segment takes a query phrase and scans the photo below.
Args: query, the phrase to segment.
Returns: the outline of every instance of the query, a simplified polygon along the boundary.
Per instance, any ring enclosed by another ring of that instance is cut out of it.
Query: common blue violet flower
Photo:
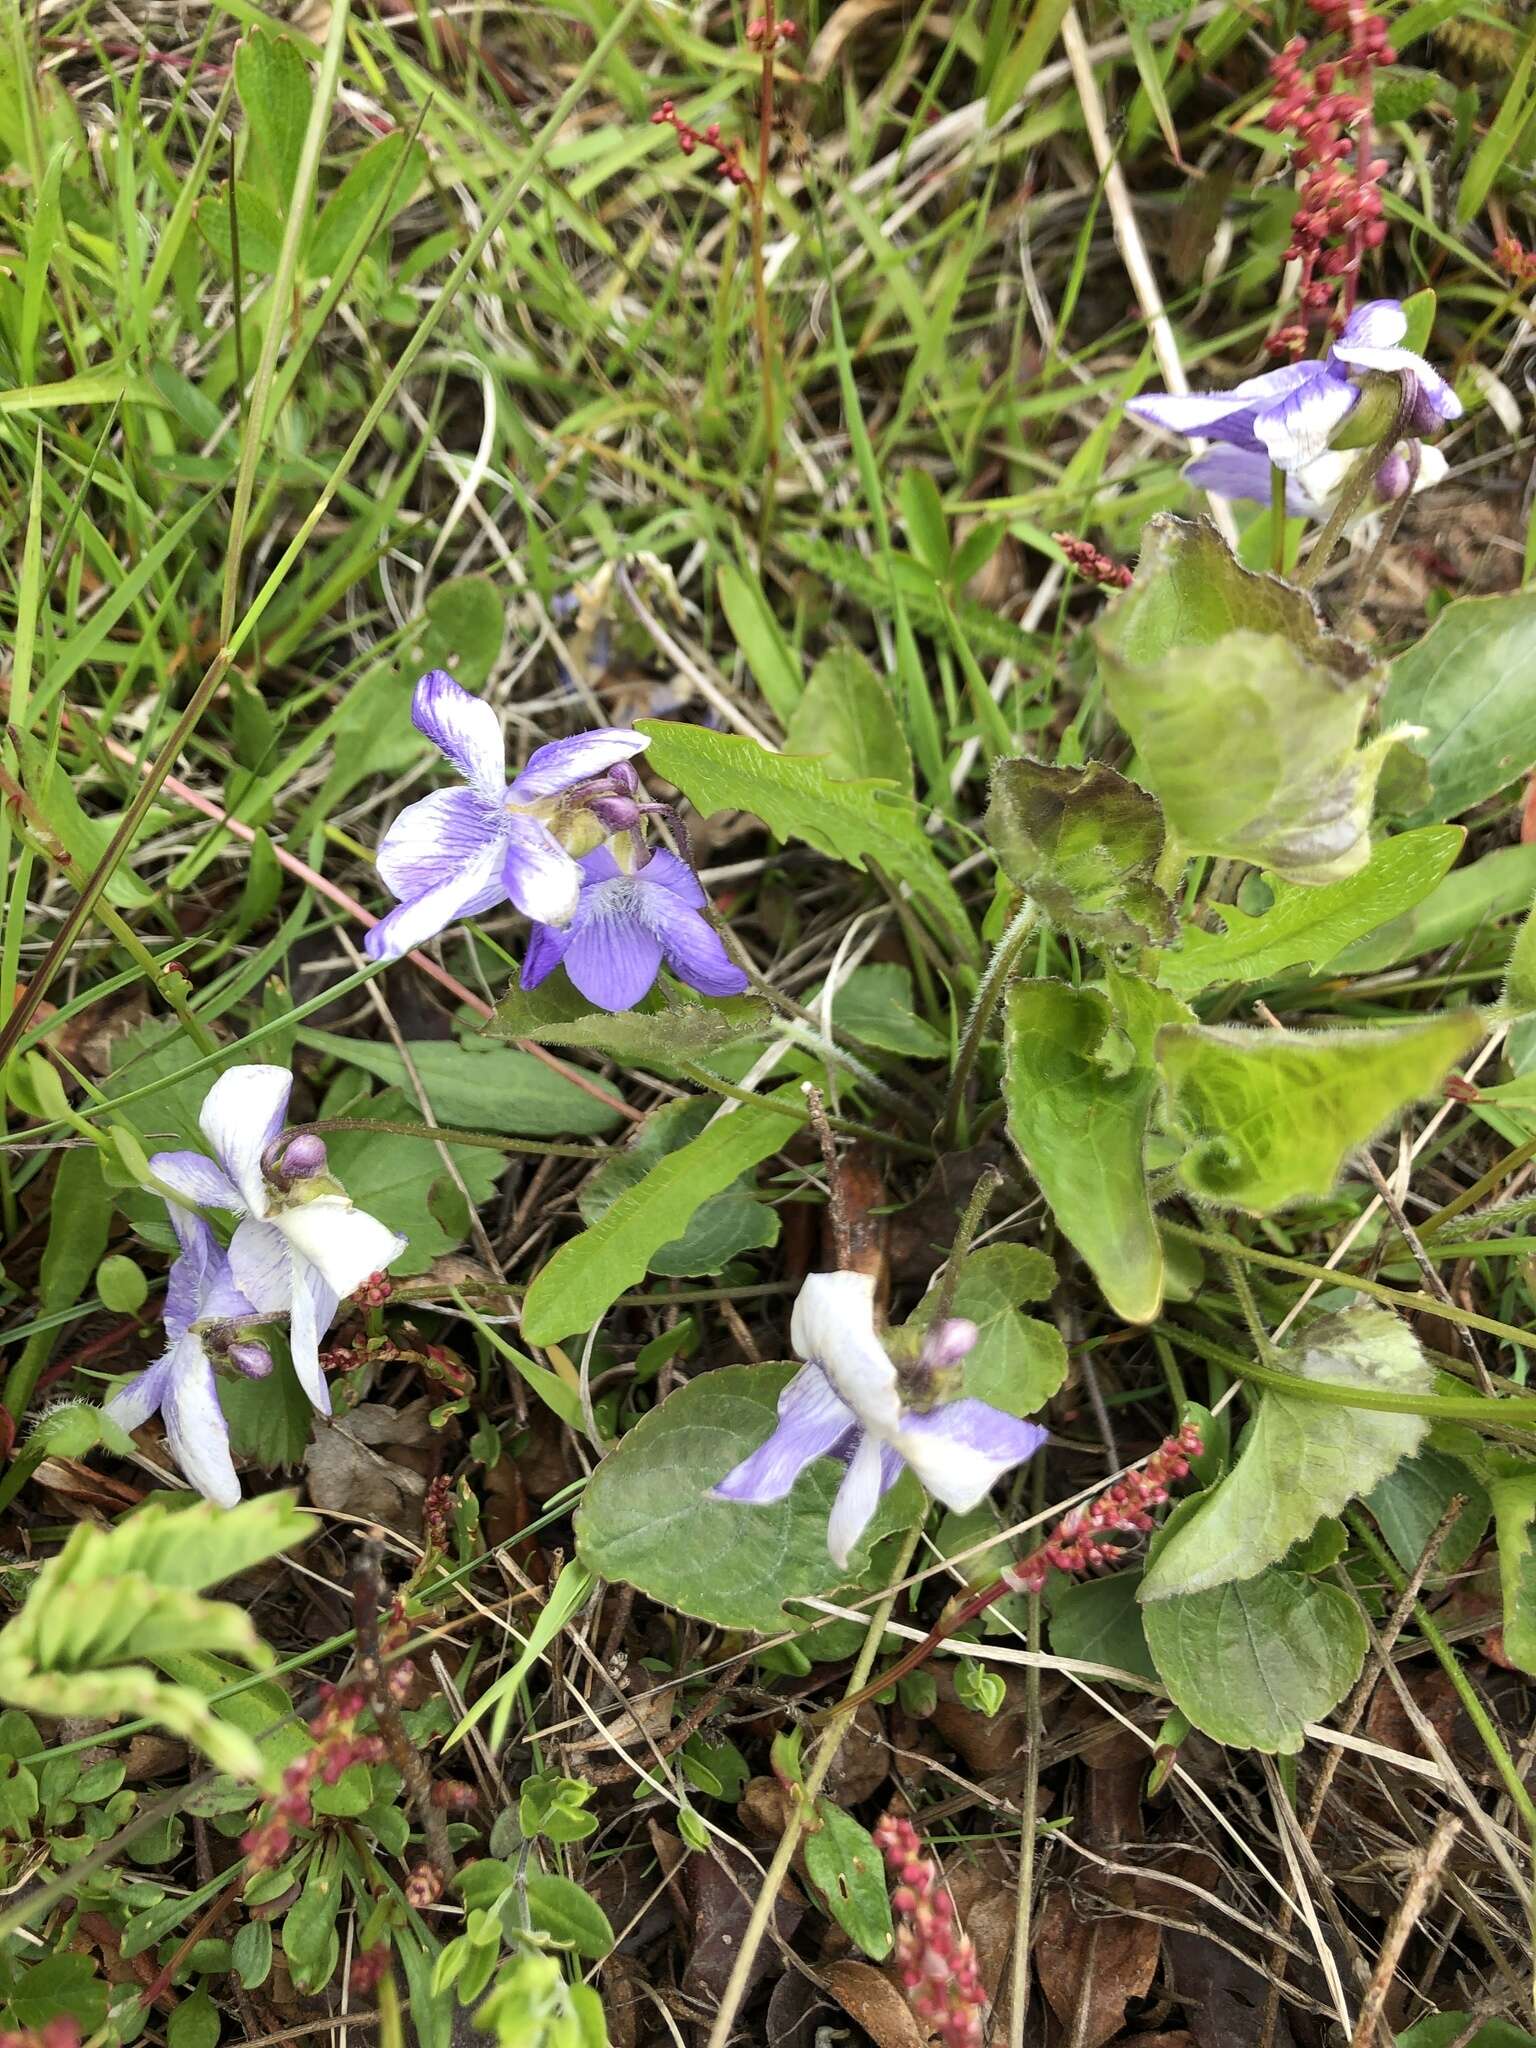
[[[206,1222],[173,1203],[166,1204],[182,1250],[170,1269],[164,1312],[167,1349],[153,1364],[126,1383],[105,1405],[105,1414],[127,1431],[137,1428],[158,1410],[162,1417],[167,1443],[180,1469],[201,1494],[224,1507],[237,1504],[241,1496],[230,1453],[227,1426],[218,1398],[211,1354],[221,1355],[255,1378],[272,1365],[263,1345],[239,1341],[229,1327],[256,1319],[256,1310],[236,1286],[228,1260]]]
[[[806,1363],[778,1397],[778,1425],[768,1439],[712,1488],[712,1498],[761,1505],[785,1499],[802,1471],[820,1457],[836,1457],[847,1467],[829,1516],[827,1539],[832,1561],[843,1569],[884,1494],[909,1465],[926,1489],[947,1507],[963,1513],[976,1506],[1002,1474],[1029,1458],[1045,1440],[1047,1430],[970,1397],[919,1410],[904,1404],[898,1370],[875,1326],[874,1280],[866,1274],[845,1271],[809,1275],[797,1298],[791,1325],[792,1348]],[[930,1328],[917,1362],[918,1377],[931,1378],[960,1362],[977,1341],[976,1325],[956,1317]]]
[[[1182,471],[1186,481],[1217,496],[1269,505],[1271,498],[1271,464],[1263,451],[1217,444],[1188,462]],[[1285,478],[1286,511],[1291,515],[1319,520],[1328,516],[1335,495],[1355,459],[1354,452],[1328,450]],[[1447,460],[1439,449],[1420,442],[1415,474],[1404,443],[1382,460],[1375,481],[1374,500],[1390,504],[1410,489],[1414,495],[1439,483],[1448,472]],[[1373,508],[1370,499],[1362,507],[1362,517]]]
[[[1276,466],[1292,474],[1318,457],[1360,399],[1359,373],[1375,371],[1412,376],[1415,390],[1407,426],[1415,433],[1430,433],[1461,415],[1462,405],[1447,381],[1420,356],[1401,345],[1409,323],[1399,301],[1384,298],[1361,305],[1351,314],[1324,359],[1284,365],[1242,382],[1226,393],[1151,395],[1130,400],[1126,408],[1135,418],[1177,434],[1259,451]]]
[[[400,904],[367,933],[365,950],[372,959],[396,959],[437,934],[457,918],[481,913],[507,900],[528,917],[556,926],[566,923],[576,906],[581,877],[573,855],[606,836],[589,807],[609,796],[628,797],[635,777],[622,766],[649,744],[642,734],[621,728],[588,731],[540,746],[509,785],[505,772],[505,745],[500,721],[492,706],[463,689],[443,670],[423,675],[412,694],[412,721],[463,777],[464,788],[435,791],[407,807],[389,828],[378,849],[378,871]]]
[[[154,1154],[150,1169],[171,1194],[193,1205],[226,1209],[241,1217],[229,1246],[228,1261],[234,1282],[255,1315],[287,1314],[293,1367],[305,1392],[319,1412],[330,1413],[329,1390],[319,1363],[319,1340],[334,1319],[340,1300],[398,1257],[407,1239],[354,1205],[329,1171],[323,1142],[313,1134],[299,1133],[285,1142],[281,1134],[293,1076],[275,1065],[233,1066],[214,1082],[203,1102],[198,1121],[215,1159],[191,1150]]]
[[[521,987],[534,989],[562,962],[576,990],[600,1008],[616,1012],[636,1004],[652,986],[663,960],[679,979],[706,996],[745,994],[749,978],[729,957],[721,939],[704,914],[707,898],[691,867],[668,849],[656,847],[632,872],[622,867],[609,846],[600,846],[580,858],[581,891],[574,913],[563,929],[540,923],[534,929],[521,973]]]

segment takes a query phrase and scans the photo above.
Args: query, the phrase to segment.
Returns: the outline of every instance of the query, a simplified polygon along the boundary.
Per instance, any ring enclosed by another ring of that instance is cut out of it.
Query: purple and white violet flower
[[[977,1506],[1000,1476],[1029,1458],[1046,1439],[1047,1430],[971,1397],[921,1409],[905,1404],[899,1371],[876,1327],[874,1280],[864,1273],[844,1271],[808,1275],[795,1304],[790,1332],[794,1350],[806,1363],[778,1397],[778,1425],[768,1439],[712,1488],[711,1497],[760,1506],[786,1498],[801,1472],[820,1457],[838,1457],[847,1467],[829,1516],[827,1540],[833,1563],[843,1570],[885,1493],[909,1466],[929,1493],[952,1510],[964,1513]],[[977,1327],[965,1319],[952,1317],[926,1332],[913,1379],[930,1385],[956,1366],[976,1344]]]
[[[1409,323],[1399,301],[1381,298],[1356,307],[1326,355],[1319,360],[1283,365],[1242,382],[1226,393],[1154,394],[1129,400],[1126,410],[1139,420],[1178,435],[1260,452],[1271,464],[1292,475],[1318,458],[1361,399],[1360,374],[1383,371],[1412,378],[1414,388],[1407,428],[1416,435],[1429,434],[1462,415],[1462,404],[1447,381],[1419,355],[1401,345]]]
[[[241,1494],[230,1453],[227,1425],[218,1396],[212,1357],[223,1357],[248,1376],[260,1378],[272,1369],[266,1346],[240,1337],[240,1326],[258,1319],[256,1310],[235,1284],[229,1261],[206,1222],[171,1202],[167,1206],[181,1249],[169,1272],[164,1314],[167,1348],[160,1358],[129,1381],[105,1404],[105,1414],[125,1430],[133,1431],[159,1410],[169,1449],[186,1478],[205,1497],[226,1508],[238,1504]]]
[[[148,1163],[169,1193],[191,1204],[228,1210],[240,1217],[228,1251],[228,1266],[251,1315],[287,1315],[292,1359],[301,1386],[319,1412],[330,1414],[330,1394],[319,1360],[319,1340],[333,1321],[340,1302],[373,1274],[384,1271],[406,1246],[405,1238],[354,1205],[330,1173],[322,1139],[301,1131],[284,1142],[283,1122],[292,1086],[292,1074],[275,1065],[233,1066],[214,1082],[203,1102],[198,1121],[215,1159],[193,1150],[155,1154]]]
[[[559,927],[575,912],[582,877],[574,856],[598,844],[613,827],[603,807],[634,814],[635,775],[625,764],[649,744],[642,734],[623,728],[592,730],[541,745],[509,785],[505,775],[505,741],[496,711],[439,669],[422,676],[412,696],[412,721],[463,777],[464,788],[435,791],[407,807],[391,825],[378,850],[378,872],[400,903],[366,934],[366,952],[375,960],[396,959],[430,939],[458,918],[482,913],[508,900],[528,918]]]
[[[1268,506],[1271,501],[1271,463],[1263,451],[1217,444],[1185,464],[1182,474],[1187,482],[1216,496]],[[1449,466],[1443,453],[1433,445],[1402,443],[1379,464],[1372,493],[1359,509],[1361,518],[1409,493],[1416,494],[1443,481]],[[1355,458],[1353,453],[1329,450],[1285,477],[1286,510],[1290,516],[1321,520],[1329,515],[1336,495]],[[1417,470],[1412,461],[1412,448],[1417,447]]]
[[[707,898],[692,868],[669,849],[654,848],[640,865],[626,869],[609,846],[600,846],[580,858],[581,892],[573,914],[564,928],[536,923],[520,975],[523,990],[533,990],[561,963],[575,988],[597,1007],[614,1012],[632,1007],[650,990],[663,962],[685,984],[708,996],[742,995],[749,989],[748,977],[729,957],[721,939],[705,914]],[[620,851],[628,851],[629,842],[618,840]]]

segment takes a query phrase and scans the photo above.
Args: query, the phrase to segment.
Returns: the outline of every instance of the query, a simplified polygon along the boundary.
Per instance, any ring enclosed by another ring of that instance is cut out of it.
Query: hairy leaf
[[[704,816],[723,809],[755,813],[781,838],[797,838],[861,870],[872,860],[894,881],[903,881],[940,919],[968,958],[975,958],[975,942],[965,910],[910,800],[872,782],[838,780],[819,760],[768,752],[748,738],[665,721],[641,720],[638,728],[652,740],[645,765],[682,790]]]
[[[1187,924],[1179,944],[1159,957],[1158,978],[1165,985],[1186,997],[1217,984],[1264,981],[1298,966],[1315,967],[1332,961],[1343,948],[1375,932],[1422,902],[1445,876],[1465,840],[1459,827],[1431,826],[1377,843],[1365,868],[1341,881],[1309,887],[1269,877],[1273,899],[1269,909],[1253,915],[1225,901],[1210,906],[1226,927],[1220,935]]]
[[[1456,599],[1439,612],[1424,636],[1395,659],[1382,708],[1383,719],[1423,728],[1415,742],[1428,762],[1432,793],[1426,816],[1453,817],[1509,785],[1536,765],[1536,592]]]
[[[1112,1018],[1110,1003],[1101,993],[1051,981],[1016,984],[1006,999],[1006,1094],[1009,1133],[1064,1232],[1085,1259],[1114,1311],[1131,1321],[1149,1321],[1157,1315],[1162,1299],[1164,1256],[1146,1185],[1142,1154],[1157,1080],[1153,1071],[1138,1064],[1113,1072],[1104,1060]]]
[[[1164,1539],[1144,1577],[1142,1599],[1154,1601],[1251,1578],[1280,1561],[1326,1517],[1337,1515],[1352,1498],[1368,1492],[1420,1447],[1429,1426],[1424,1416],[1350,1410],[1345,1428],[1340,1408],[1267,1388],[1232,1469]],[[1274,1363],[1303,1380],[1417,1394],[1431,1392],[1434,1377],[1410,1328],[1389,1310],[1364,1306],[1320,1318],[1307,1328],[1301,1341],[1279,1353]]]
[[[1412,1103],[1425,1097],[1486,1032],[1477,1011],[1461,1009],[1399,1027],[1300,1033],[1240,1027],[1166,1026],[1157,1035],[1157,1056],[1174,1118],[1192,1138],[1179,1170],[1187,1187],[1201,1198],[1262,1214],[1332,1189],[1346,1157]]]
[[[1177,928],[1172,904],[1153,879],[1166,837],[1157,800],[1099,762],[1084,768],[1052,766],[1025,759],[1001,761],[994,770],[985,831],[1008,877],[1038,902],[1051,921],[1097,947],[1124,942],[1163,945],[1172,940]]]
[[[786,1625],[784,1602],[827,1594],[861,1574],[874,1541],[910,1516],[916,1491],[904,1480],[886,1498],[843,1573],[834,1566],[827,1552],[827,1518],[844,1469],[833,1459],[819,1459],[801,1475],[786,1500],[761,1507],[711,1500],[709,1490],[768,1437],[775,1425],[777,1397],[798,1366],[777,1364],[723,1368],[703,1374],[680,1387],[632,1428],[590,1478],[575,1518],[578,1552],[585,1565],[605,1579],[628,1582],[664,1604],[721,1626],[771,1633]]]
[[[701,1204],[729,1188],[738,1177],[787,1144],[798,1123],[770,1104],[799,1102],[799,1089],[792,1084],[760,1102],[744,1103],[718,1115],[699,1135],[666,1156],[613,1202],[596,1223],[560,1247],[534,1278],[523,1304],[522,1331],[529,1343],[546,1344],[590,1327],[622,1292],[644,1278],[653,1254],[681,1237]]]

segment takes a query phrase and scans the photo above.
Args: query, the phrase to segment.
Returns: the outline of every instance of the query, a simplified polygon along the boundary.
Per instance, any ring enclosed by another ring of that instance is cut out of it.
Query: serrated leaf
[[[1458,598],[1440,610],[1424,635],[1394,660],[1381,710],[1383,720],[1424,729],[1413,741],[1428,763],[1432,794],[1425,817],[1453,818],[1525,775],[1536,763],[1536,591],[1508,595]]]
[[[1374,934],[1352,944],[1327,964],[1331,973],[1349,975],[1373,973],[1461,941],[1500,918],[1526,908],[1536,887],[1536,843],[1499,848],[1448,874],[1419,905]]]
[[[804,1471],[785,1500],[762,1507],[712,1500],[708,1490],[769,1436],[776,1423],[777,1397],[798,1366],[778,1364],[714,1369],[684,1384],[632,1428],[590,1478],[576,1516],[578,1555],[595,1574],[634,1585],[655,1600],[721,1626],[771,1634],[786,1625],[785,1602],[828,1594],[864,1571],[872,1544],[912,1510],[916,1489],[905,1479],[888,1495],[843,1572],[834,1567],[827,1550],[827,1517],[843,1472],[836,1460],[819,1459]]]
[[[1173,905],[1153,880],[1166,837],[1158,801],[1100,762],[1081,769],[1016,759],[997,763],[983,829],[1008,877],[1037,901],[1052,923],[1099,947],[1114,944],[1165,945],[1177,934]]]
[[[1341,1427],[1341,1409],[1297,1395],[1266,1388],[1231,1473],[1198,1499],[1195,1512],[1181,1516],[1145,1573],[1141,1597],[1146,1603],[1254,1577],[1282,1559],[1325,1518],[1338,1515],[1349,1501],[1373,1488],[1419,1448],[1429,1428],[1424,1416],[1366,1410],[1348,1411],[1347,1427]],[[1300,1380],[1421,1395],[1433,1389],[1433,1375],[1411,1330],[1389,1310],[1366,1307],[1320,1318],[1307,1328],[1302,1341],[1277,1353],[1274,1363]]]
[[[1306,1725],[1323,1717],[1339,1703],[1358,1677],[1367,1649],[1366,1627],[1353,1602],[1343,1590],[1274,1567],[1256,1578],[1145,1605],[1141,1612],[1149,1649],[1172,1701],[1194,1726],[1224,1745],[1292,1755],[1302,1748]]]
[[[1164,1255],[1146,1186],[1142,1152],[1157,1084],[1154,1072],[1138,1063],[1112,1073],[1103,1058],[1113,1019],[1109,1002],[1101,993],[1048,980],[1017,984],[1006,1001],[1005,1082],[1009,1134],[1067,1237],[1086,1260],[1112,1309],[1130,1321],[1149,1321],[1157,1315],[1162,1299]]]
[[[895,700],[863,655],[851,645],[830,650],[817,663],[785,726],[786,746],[791,753],[822,757],[831,773],[843,779],[887,779],[909,794],[913,787],[912,761]]]
[[[1456,859],[1466,835],[1457,826],[1426,827],[1374,845],[1368,864],[1354,876],[1312,888],[1269,876],[1273,900],[1268,910],[1252,915],[1225,901],[1210,906],[1226,927],[1220,934],[1186,924],[1179,945],[1161,954],[1156,971],[1162,983],[1185,997],[1219,984],[1265,981],[1295,967],[1315,967],[1330,962],[1346,947],[1404,915],[1430,895]]]
[[[1243,859],[1298,882],[1326,883],[1358,871],[1368,861],[1370,812],[1388,741],[1356,744],[1374,690],[1375,670],[1359,648],[1325,631],[1307,595],[1273,577],[1255,575],[1239,566],[1213,528],[1159,516],[1147,527],[1135,583],[1109,609],[1095,634],[1111,707],[1136,744],[1139,777],[1161,801],[1170,833],[1190,852]]]
[[[408,1040],[406,1050],[438,1121],[446,1126],[532,1137],[589,1136],[612,1130],[620,1114],[533,1056],[479,1037],[466,1040]],[[419,1106],[412,1117],[413,1088],[405,1061],[392,1044],[301,1029],[298,1041],[314,1050],[329,1054],[401,1091],[408,1099],[406,1119],[420,1122]]]
[[[1169,1025],[1158,1032],[1156,1054],[1174,1120],[1192,1140],[1178,1168],[1185,1185],[1199,1198],[1263,1214],[1332,1189],[1347,1157],[1413,1103],[1432,1093],[1449,1070],[1486,1034],[1479,1012],[1459,1009],[1404,1026],[1304,1033],[1229,1026]]]
[[[831,1916],[862,1952],[877,1962],[883,1960],[893,1945],[894,1933],[883,1859],[867,1829],[825,1797],[816,1804],[817,1828],[805,1837],[806,1872]]]
[[[1018,1313],[1018,1303],[1046,1298],[1055,1284],[1055,1270],[1048,1256],[1035,1250],[1015,1245],[993,1245],[971,1254],[962,1267],[952,1303],[952,1314],[973,1320],[978,1330],[977,1342],[964,1361],[962,1393],[1017,1416],[1033,1415],[1060,1387],[1066,1378],[1067,1358],[1064,1343],[1052,1324]],[[930,1324],[936,1304],[932,1295],[919,1304],[910,1321],[921,1330]]]
[[[976,958],[976,944],[965,910],[910,801],[871,782],[837,780],[818,760],[768,752],[746,737],[656,720],[640,720],[638,728],[651,739],[646,766],[681,789],[704,816],[726,809],[754,813],[781,838],[797,838],[862,871],[873,860],[892,881],[903,881],[938,915],[967,959]]]
[[[791,1084],[758,1102],[746,1103],[718,1116],[697,1136],[665,1157],[613,1203],[596,1223],[560,1247],[533,1279],[523,1304],[522,1331],[529,1343],[544,1345],[589,1328],[620,1294],[643,1279],[653,1253],[682,1236],[695,1212],[708,1200],[729,1188],[741,1175],[789,1143],[799,1122],[769,1104],[799,1102],[799,1088]]]

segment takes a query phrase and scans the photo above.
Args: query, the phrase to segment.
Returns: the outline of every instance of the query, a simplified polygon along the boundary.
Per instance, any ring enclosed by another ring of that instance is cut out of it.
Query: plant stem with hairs
[[[983,972],[967,1021],[949,1086],[940,1132],[941,1143],[957,1142],[964,1111],[965,1092],[989,1024],[1023,946],[1039,919],[1039,908],[1032,900],[1026,900],[999,940]]]

